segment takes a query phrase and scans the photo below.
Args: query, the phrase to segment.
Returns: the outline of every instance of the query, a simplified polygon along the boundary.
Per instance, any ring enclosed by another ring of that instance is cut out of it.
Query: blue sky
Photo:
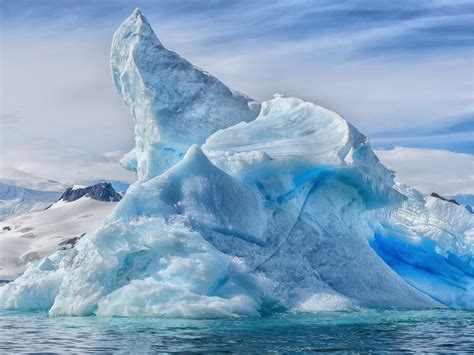
[[[133,145],[133,126],[127,109],[113,91],[108,61],[111,38],[116,28],[136,7],[140,7],[164,45],[180,54],[196,65],[205,69],[230,86],[260,100],[269,99],[275,92],[303,98],[334,110],[350,121],[370,138],[373,146],[380,149],[391,149],[396,146],[446,150],[457,153],[474,154],[474,2],[457,0],[417,1],[177,1],[170,0],[137,1],[1,0],[1,99],[2,141],[3,149],[73,149],[93,154],[128,149]]]

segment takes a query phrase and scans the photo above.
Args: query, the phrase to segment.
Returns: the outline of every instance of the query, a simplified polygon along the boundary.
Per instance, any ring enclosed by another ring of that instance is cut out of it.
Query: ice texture
[[[149,23],[138,9],[119,27],[113,37],[111,56],[111,68],[116,91],[128,106],[135,122],[135,148],[122,159],[122,164],[129,169],[137,171],[139,179],[148,178],[158,175],[181,159],[191,144],[202,144],[211,133],[239,122],[253,120],[259,112],[259,104],[248,97],[230,89],[217,79],[196,67],[175,53],[165,48],[154,33]]]
[[[438,198],[424,195],[413,189],[399,183],[395,187],[407,197],[399,208],[390,207],[377,214],[373,220],[374,236],[370,243],[383,259],[407,282],[446,306],[453,308],[474,309],[474,219],[472,214],[462,206],[456,205]]]
[[[24,274],[12,283],[0,288],[0,307],[18,309],[43,309],[54,315],[72,315],[202,317],[258,316],[282,310],[307,311],[329,311],[368,307],[415,309],[445,307],[474,309],[473,264],[473,216],[462,207],[425,196],[394,181],[394,173],[383,166],[374,154],[366,137],[336,113],[300,99],[279,95],[262,103],[259,115],[251,121],[247,98],[222,89],[231,96],[211,94],[215,87],[223,88],[222,84],[162,47],[143,16],[137,10],[120,28],[114,38],[112,64],[121,74],[114,72],[115,82],[130,108],[136,123],[136,149],[125,160],[136,163],[140,178],[96,231],[82,238],[74,249],[57,253],[41,261],[34,262]],[[194,75],[192,83],[185,76],[179,82],[167,68],[182,67]],[[201,95],[188,106],[188,93],[197,87]],[[169,60],[163,70],[161,54]],[[175,149],[180,154],[170,153],[163,147]],[[231,110],[236,119],[228,120]]]
[[[49,309],[50,315],[150,315],[176,317],[211,317],[244,315],[257,316],[262,306],[266,280],[262,277],[249,273],[241,260],[218,250],[203,238],[201,230],[227,225],[231,230],[233,222],[239,235],[254,234],[259,228],[259,206],[256,194],[231,177],[212,165],[198,147],[192,146],[181,161],[163,174],[146,182],[132,185],[116,209],[96,232],[81,239],[75,249],[61,257],[56,254],[51,258],[51,267],[44,271],[37,263],[31,266],[26,273],[14,282],[0,289],[0,303],[8,308]],[[254,225],[247,226],[239,225],[239,216],[234,209],[240,209],[247,220],[255,220]],[[39,304],[31,293],[42,293],[42,300]],[[42,292],[41,284],[48,285],[48,292]]]

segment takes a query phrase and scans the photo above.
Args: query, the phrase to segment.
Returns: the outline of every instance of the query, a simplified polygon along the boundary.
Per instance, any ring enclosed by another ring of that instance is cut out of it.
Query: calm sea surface
[[[437,352],[474,352],[474,312],[462,311],[385,311],[364,310],[355,312],[337,312],[313,314],[286,314],[255,319],[197,320],[145,318],[130,318],[70,317],[50,318],[44,313],[25,313],[0,311],[0,353],[11,352],[68,352],[135,353],[187,351],[196,352],[222,351],[226,352],[299,351],[414,351]]]

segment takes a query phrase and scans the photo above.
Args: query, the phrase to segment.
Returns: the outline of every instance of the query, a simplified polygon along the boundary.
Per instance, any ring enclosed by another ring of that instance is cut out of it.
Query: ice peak
[[[177,54],[165,48],[158,39],[146,18],[137,8],[122,24],[114,35],[111,53],[111,67],[116,91],[129,107],[136,125],[136,148],[122,160],[122,164],[129,169],[137,171],[139,179],[148,179],[158,175],[180,160],[192,144],[203,144],[206,138],[216,131],[243,121],[252,121],[257,115],[261,106],[248,97],[230,89],[217,79],[196,67]]]
[[[138,7],[136,8],[135,9],[130,17],[139,18],[143,18],[143,15],[140,9]]]
[[[167,173],[175,174],[180,171],[185,175],[192,171],[195,174],[206,176],[223,173],[218,170],[210,161],[208,158],[197,144],[193,144],[187,151],[182,160],[168,170]]]
[[[194,159],[203,160],[207,160],[207,158],[197,144],[193,144],[188,150],[183,160],[190,160]]]
[[[140,42],[147,42],[153,45],[158,46],[163,46],[154,32],[148,20],[143,14],[139,8],[136,8],[130,16],[124,21],[116,32],[114,36],[114,41],[122,41],[126,42],[131,41],[136,41],[136,37],[140,38]],[[117,37],[115,40],[115,35]]]
[[[154,33],[147,19],[143,14],[139,8],[136,8],[132,14],[129,18],[130,19],[134,20],[132,21],[134,22],[141,25],[138,29],[142,29],[145,28],[154,34]]]

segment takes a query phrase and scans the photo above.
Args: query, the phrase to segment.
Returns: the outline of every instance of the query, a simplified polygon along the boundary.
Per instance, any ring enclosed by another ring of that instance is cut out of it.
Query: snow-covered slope
[[[11,216],[17,215],[22,213],[31,212],[43,209],[50,205],[53,202],[60,196],[60,192],[35,190],[8,184],[0,182],[0,221],[1,221]]]
[[[218,82],[207,74],[196,74],[193,81],[177,81],[175,75],[156,76],[156,71],[168,73],[168,68],[190,68],[190,64],[162,48],[154,35],[142,15],[136,10],[114,36],[112,66],[117,86],[117,68],[131,68],[119,72],[118,92],[124,95],[136,122],[136,150],[140,180],[131,186],[116,208],[99,227],[80,240],[74,249],[59,252],[32,265],[15,282],[0,288],[0,308],[49,310],[50,315],[100,315],[194,317],[255,316],[283,310],[314,311],[350,309],[356,307],[391,307],[413,309],[444,307],[474,309],[473,216],[461,207],[438,199],[433,200],[394,182],[394,174],[379,162],[365,136],[335,113],[303,100],[280,96],[262,103],[258,117],[254,121],[236,123],[225,119],[204,136],[202,125],[234,105],[207,95],[188,95],[188,87],[213,92],[207,82]],[[185,154],[164,153],[175,138],[180,150],[189,146]],[[186,139],[174,128],[187,125]],[[149,70],[138,70],[135,62],[144,62]],[[162,57],[169,58],[164,70]]]
[[[55,203],[48,209],[21,215],[7,219],[0,223],[0,279],[15,279],[25,270],[29,262],[37,260],[52,254],[61,248],[67,248],[69,239],[80,237],[84,234],[94,230],[100,223],[115,207],[117,203],[109,202],[102,202],[85,197],[73,202],[66,202],[62,201]]]
[[[137,170],[139,179],[150,178],[158,175],[181,159],[189,146],[195,143],[202,144],[211,133],[239,122],[253,120],[259,112],[259,104],[248,97],[230,89],[214,77],[194,66],[177,54],[165,48],[156,36],[146,18],[137,9],[117,30],[113,38],[111,54],[111,67],[116,90],[129,107],[136,125],[135,132],[136,147],[122,159],[122,164],[132,170]]]

